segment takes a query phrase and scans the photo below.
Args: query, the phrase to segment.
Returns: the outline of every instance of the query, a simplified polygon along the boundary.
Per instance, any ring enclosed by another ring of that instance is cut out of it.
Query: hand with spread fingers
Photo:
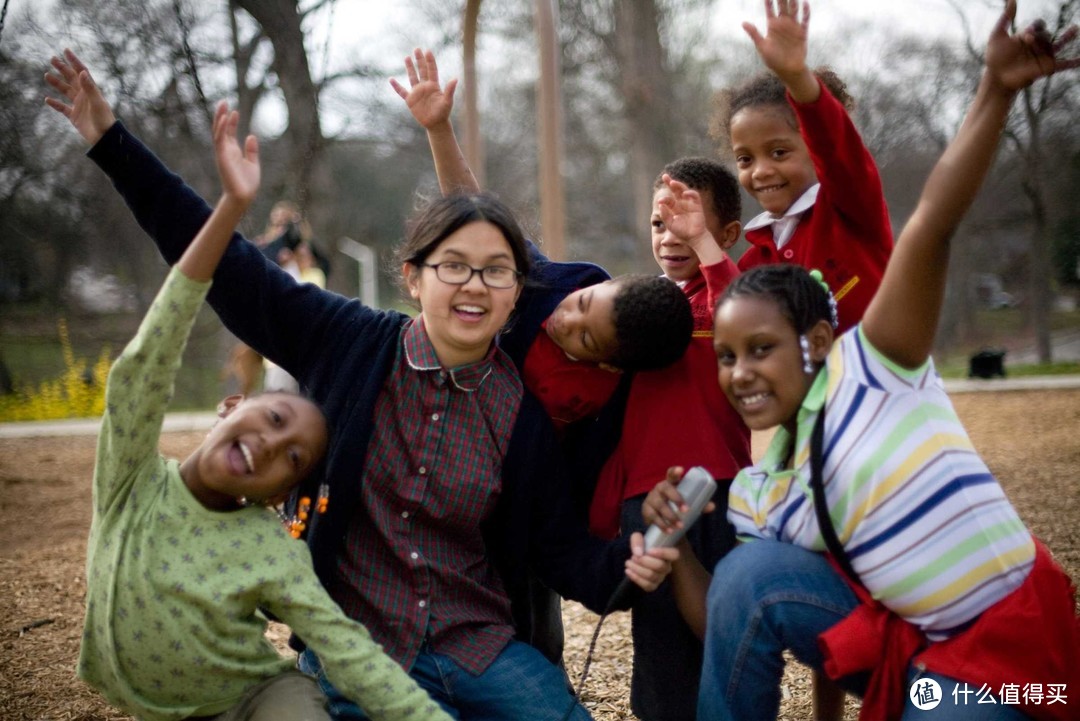
[[[431,50],[422,51],[417,47],[411,57],[406,57],[405,64],[409,85],[408,90],[395,79],[390,80],[391,85],[401,98],[405,100],[410,111],[419,124],[429,131],[449,121],[458,80],[453,79],[446,83],[445,87],[440,86],[437,63]]]
[[[65,49],[62,57],[51,57],[52,70],[45,74],[45,82],[62,95],[64,99],[45,97],[45,104],[65,116],[88,144],[93,146],[116,121],[115,115],[86,67],[72,50]]]
[[[1080,55],[1073,49],[1074,57],[1062,58],[1060,53],[1076,39],[1079,28],[1070,25],[1055,41],[1043,20],[1036,20],[1023,31],[1013,34],[1008,31],[1016,16],[1016,0],[1010,0],[991,34],[987,47],[985,61],[987,77],[1005,92],[1015,92],[1029,85],[1039,78],[1051,75],[1060,71],[1080,67]]]

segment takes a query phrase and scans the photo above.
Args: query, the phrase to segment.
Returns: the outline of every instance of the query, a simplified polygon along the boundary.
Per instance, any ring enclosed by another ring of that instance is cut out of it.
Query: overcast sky
[[[843,71],[846,65],[873,62],[874,35],[920,34],[954,39],[959,43],[965,36],[965,30],[950,0],[818,0],[812,4],[811,39],[811,65],[824,61],[815,56],[815,46]],[[316,74],[320,72],[327,28],[332,28],[329,65],[331,71],[358,58],[393,68],[415,46],[426,47],[436,40],[437,28],[425,27],[423,19],[405,9],[410,3],[381,0],[338,0],[329,5],[334,17],[323,11],[311,24],[312,40],[309,45]],[[752,51],[750,42],[740,26],[746,20],[764,26],[764,0],[717,0],[704,19],[700,13],[677,19],[692,25],[707,22],[710,37],[719,42],[744,43],[748,53]],[[993,0],[953,0],[963,7],[971,26],[970,35],[981,40],[986,38],[1004,3]],[[1025,22],[1041,14],[1050,18],[1056,0],[1020,0],[1019,21]],[[442,53],[439,57],[443,80],[461,75],[461,52]],[[485,56],[482,37],[480,60],[481,84],[486,67],[489,72],[506,72],[506,67],[492,68],[500,59]],[[517,67],[513,72],[532,73],[534,69]],[[488,5],[501,0],[487,0]]]
[[[865,21],[888,33],[902,32],[961,38],[964,31],[949,0],[818,0],[812,4],[812,31],[831,33],[853,22]],[[408,48],[408,35],[421,42],[426,29],[400,7],[406,4],[379,0],[338,0],[334,5],[332,60],[358,42],[401,54],[402,47]],[[746,20],[762,25],[764,21],[763,0],[717,0],[709,18],[710,31],[719,38],[726,33],[742,34],[741,23]],[[989,0],[955,0],[970,18],[976,37],[986,37],[1003,4]],[[1021,0],[1018,15],[1021,21],[1048,14],[1055,4],[1053,0]],[[500,0],[486,0],[491,4]]]

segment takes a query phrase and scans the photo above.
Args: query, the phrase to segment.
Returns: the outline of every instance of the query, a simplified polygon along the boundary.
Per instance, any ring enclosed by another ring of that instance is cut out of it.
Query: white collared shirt
[[[783,215],[777,216],[765,211],[754,218],[745,226],[744,230],[748,231],[766,227],[772,225],[774,244],[778,250],[784,247],[792,237],[803,213],[811,208],[815,203],[820,187],[820,183],[816,183],[809,188],[787,209]]]

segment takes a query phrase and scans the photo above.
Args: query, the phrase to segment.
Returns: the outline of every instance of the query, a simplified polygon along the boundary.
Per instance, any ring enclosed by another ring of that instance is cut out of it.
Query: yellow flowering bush
[[[64,370],[58,378],[42,381],[35,387],[31,385],[17,388],[15,393],[0,397],[0,422],[46,420],[101,416],[104,409],[105,384],[111,364],[108,347],[103,349],[97,361],[91,365],[86,358],[76,358],[70,340],[66,322],[62,318],[58,323],[58,332],[64,360]]]

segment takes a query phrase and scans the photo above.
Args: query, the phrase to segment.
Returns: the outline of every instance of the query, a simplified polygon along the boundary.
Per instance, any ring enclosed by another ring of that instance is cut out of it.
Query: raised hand
[[[987,78],[1006,92],[1015,92],[1029,85],[1038,78],[1051,75],[1059,71],[1080,67],[1080,57],[1060,58],[1059,53],[1077,37],[1078,30],[1076,26],[1070,26],[1056,42],[1048,31],[1044,21],[1038,19],[1022,32],[1010,35],[1009,29],[1016,15],[1016,0],[1010,0],[990,36],[987,47],[985,61]]]
[[[766,34],[762,35],[754,24],[745,22],[741,25],[750,37],[765,65],[787,84],[789,79],[795,77],[806,70],[808,28],[810,16],[810,8],[807,2],[802,2],[802,18],[799,17],[799,0],[765,0],[766,17]]]
[[[427,130],[449,122],[457,80],[452,78],[444,87],[440,87],[437,63],[431,50],[422,51],[417,47],[412,57],[406,57],[405,65],[410,87],[407,91],[396,79],[391,78],[390,83],[399,96],[405,100],[410,111],[419,124]]]
[[[62,58],[54,56],[50,61],[53,69],[45,74],[45,81],[68,101],[49,97],[44,98],[47,105],[65,116],[89,145],[94,145],[116,120],[111,108],[94,81],[89,71],[73,51],[65,49]]]
[[[217,105],[214,118],[212,135],[215,151],[215,158],[223,189],[223,195],[238,201],[246,208],[256,196],[260,183],[261,174],[257,138],[253,135],[248,135],[242,148],[237,138],[239,114],[236,110],[229,111],[227,103],[223,101]]]
[[[693,247],[696,241],[700,241],[702,236],[708,232],[700,193],[665,173],[662,178],[670,190],[672,195],[659,198],[657,203],[661,218],[668,230],[679,239]]]

